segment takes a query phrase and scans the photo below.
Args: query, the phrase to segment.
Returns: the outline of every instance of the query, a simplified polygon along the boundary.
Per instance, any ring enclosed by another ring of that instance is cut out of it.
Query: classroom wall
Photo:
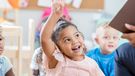
[[[103,11],[104,12],[108,13],[113,17],[119,10],[126,1],[127,0],[105,0],[105,5],[104,10],[99,12],[85,11],[70,11],[70,16],[71,14],[74,23],[77,24],[77,25],[81,32],[83,32],[84,35],[86,39],[90,40],[91,35],[95,30],[96,28],[95,23],[95,19],[98,19],[98,15],[99,17]],[[32,26],[36,27],[34,26],[37,25],[38,21],[42,11],[40,10],[23,10],[25,9],[19,11],[18,19],[19,18],[18,22],[19,20],[19,24],[21,27],[22,25],[24,29],[23,30],[23,45],[27,45],[28,40],[27,36],[28,38],[28,20],[31,18],[33,18],[35,22],[35,25]]]
[[[124,5],[127,0],[105,0],[105,11],[113,15],[114,16],[119,10],[123,5],[123,3]]]

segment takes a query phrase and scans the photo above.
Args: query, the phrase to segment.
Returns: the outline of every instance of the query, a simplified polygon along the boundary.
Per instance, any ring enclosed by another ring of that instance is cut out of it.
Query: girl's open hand
[[[63,11],[62,13],[64,6],[64,1],[62,0],[52,0],[52,13],[60,17],[64,16],[63,15]]]

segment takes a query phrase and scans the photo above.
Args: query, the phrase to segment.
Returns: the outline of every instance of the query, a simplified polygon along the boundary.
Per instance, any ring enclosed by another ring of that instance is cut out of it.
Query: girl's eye
[[[70,39],[65,39],[64,42],[66,43],[68,43],[72,40]]]
[[[110,37],[105,36],[102,38],[107,39]]]
[[[118,37],[114,36],[113,39],[118,39]]]
[[[0,38],[0,42],[1,41],[4,39]]]
[[[74,36],[79,37],[80,37],[80,34],[79,33]]]

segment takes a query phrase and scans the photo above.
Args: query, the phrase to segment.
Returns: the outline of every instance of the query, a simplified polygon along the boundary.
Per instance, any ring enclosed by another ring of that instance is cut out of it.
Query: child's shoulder
[[[85,60],[89,61],[93,61],[93,59],[87,56],[85,56]]]
[[[34,50],[36,51],[35,52],[33,52],[37,54],[42,52],[42,48],[40,47]]]
[[[95,60],[91,58],[86,56],[86,62],[89,62],[86,64],[92,65],[96,65],[97,64]]]
[[[95,47],[91,49],[85,54],[88,56],[90,56],[96,54],[99,50],[100,52],[100,48],[99,47]]]
[[[5,56],[0,56],[0,60],[2,60],[4,62],[9,62],[9,58]]]
[[[4,76],[12,67],[12,65],[8,57],[4,56],[0,56],[0,69],[4,70],[3,71]]]
[[[33,56],[33,58],[36,58],[41,55],[42,57],[42,50],[40,46],[39,48],[35,49]]]
[[[5,68],[9,66],[10,68],[12,65],[8,57],[4,56],[0,56],[0,64],[2,64]]]

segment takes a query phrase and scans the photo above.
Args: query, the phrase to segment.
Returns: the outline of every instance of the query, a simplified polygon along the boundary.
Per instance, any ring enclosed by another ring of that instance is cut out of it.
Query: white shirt
[[[5,75],[12,67],[12,65],[8,58],[5,56],[0,56],[0,76],[5,76]]]
[[[32,58],[31,65],[30,64],[31,69],[38,70],[39,70],[39,72],[40,76],[45,76],[45,70],[43,66],[43,63],[42,52],[41,48],[37,48],[34,53]]]

